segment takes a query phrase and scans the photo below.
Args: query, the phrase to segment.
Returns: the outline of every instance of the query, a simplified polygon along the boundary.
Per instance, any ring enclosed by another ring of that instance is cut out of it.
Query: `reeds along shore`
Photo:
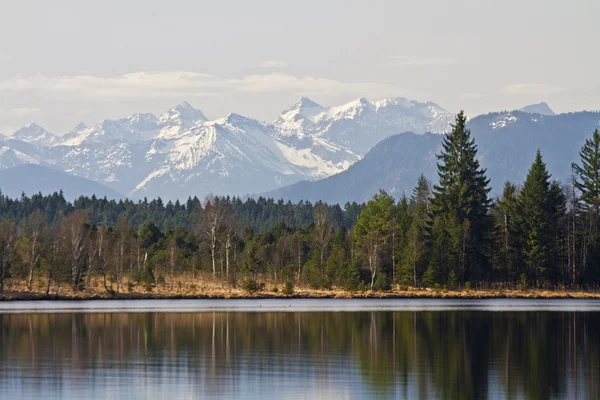
[[[107,292],[99,279],[93,280],[88,289],[75,291],[67,285],[61,288],[53,287],[49,294],[46,294],[46,288],[43,282],[36,282],[30,291],[25,280],[12,280],[0,295],[1,301],[22,300],[57,300],[160,299],[236,299],[303,298],[307,299],[332,298],[340,299],[359,298],[426,298],[451,299],[455,298],[470,299],[514,298],[527,299],[600,299],[600,290],[564,289],[546,289],[494,288],[478,289],[416,288],[396,285],[388,290],[375,291],[367,290],[352,291],[334,287],[330,289],[314,289],[307,286],[288,288],[283,284],[268,283],[256,290],[248,290],[241,287],[232,287],[215,281],[209,278],[192,280],[191,278],[184,281],[168,282],[150,287],[132,282],[123,284],[123,291]]]

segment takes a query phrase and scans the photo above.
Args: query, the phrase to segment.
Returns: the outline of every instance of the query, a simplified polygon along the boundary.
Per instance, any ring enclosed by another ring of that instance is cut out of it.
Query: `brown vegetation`
[[[27,280],[12,280],[7,285],[4,293],[0,293],[0,300],[35,300],[50,299],[81,300],[104,299],[228,299],[311,298],[334,298],[339,299],[362,298],[399,298],[477,299],[510,298],[533,299],[559,299],[563,298],[588,299],[600,299],[600,291],[586,291],[578,289],[523,289],[515,288],[507,289],[501,288],[452,290],[443,288],[438,289],[405,287],[398,285],[387,291],[351,291],[334,287],[330,290],[324,289],[315,289],[305,286],[294,287],[292,294],[285,294],[284,285],[265,284],[265,287],[254,292],[232,287],[214,280],[208,275],[194,279],[190,276],[179,277],[185,279],[174,282],[168,282],[150,287],[131,281],[124,282],[124,291],[112,293],[106,292],[102,279],[98,278],[91,279],[89,287],[85,290],[74,291],[71,287],[62,287],[57,295],[54,290],[46,296],[46,284],[41,280],[34,282],[29,290]]]

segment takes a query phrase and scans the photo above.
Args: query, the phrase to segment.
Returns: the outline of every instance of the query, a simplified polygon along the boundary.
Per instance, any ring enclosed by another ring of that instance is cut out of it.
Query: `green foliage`
[[[479,276],[485,275],[488,267],[488,241],[489,221],[488,212],[491,202],[488,196],[490,189],[485,169],[481,169],[477,156],[477,147],[469,131],[466,127],[466,115],[461,111],[457,116],[451,132],[444,136],[442,144],[442,150],[438,157],[438,169],[439,183],[434,186],[434,194],[432,202],[432,208],[435,215],[443,219],[446,228],[443,234],[449,237],[447,241],[450,245],[447,261],[451,270],[455,272],[456,279],[461,282]]]
[[[288,295],[288,296],[293,294],[294,290],[294,286],[293,282],[289,279],[288,278],[285,282],[283,290],[282,289],[283,294]]]
[[[384,191],[378,191],[367,204],[348,203],[344,206],[305,202],[294,203],[264,199],[215,198],[203,206],[199,199],[164,204],[161,199],[117,202],[104,199],[81,197],[71,204],[59,193],[10,199],[0,194],[0,292],[9,279],[24,279],[29,287],[44,285],[46,291],[55,293],[65,284],[78,290],[93,282],[102,282],[107,293],[133,290],[136,283],[149,292],[158,284],[182,290],[187,279],[202,279],[209,275],[217,284],[240,285],[248,292],[264,290],[264,282],[287,294],[288,283],[307,284],[316,289],[387,290],[393,285],[461,288],[493,282],[502,287],[553,287],[596,286],[600,281],[600,239],[598,222],[600,202],[600,134],[597,130],[581,149],[581,163],[573,165],[573,186],[562,186],[551,178],[539,151],[522,186],[507,182],[500,197],[490,205],[488,183],[485,172],[479,165],[476,146],[465,125],[466,117],[460,112],[451,133],[443,137],[442,150],[438,156],[438,183],[432,187],[421,174],[410,197],[401,196],[398,203]],[[213,230],[206,224],[211,213],[219,215]]]
[[[244,280],[242,284],[242,289],[247,292],[250,293],[260,292],[260,291],[264,290],[265,284],[254,279],[249,278],[245,280]]]
[[[393,198],[381,189],[368,203],[359,216],[354,229],[356,244],[362,250],[371,275],[371,290],[374,289],[375,280],[379,271],[381,264],[381,259],[389,249],[389,243],[392,232],[395,206]]]
[[[595,129],[591,138],[587,139],[580,152],[581,163],[572,163],[574,191],[571,201],[574,212],[572,223],[574,230],[578,230],[574,235],[574,239],[580,241],[582,257],[575,260],[571,266],[570,276],[572,283],[576,284],[580,276],[590,280],[598,281],[600,277],[600,237],[599,233],[600,227],[600,131]],[[579,198],[575,193],[576,188],[579,192]],[[579,263],[579,270],[576,269]]]
[[[531,282],[535,282],[539,284],[549,266],[551,256],[549,247],[551,236],[552,217],[550,199],[550,175],[547,170],[541,154],[538,149],[535,160],[530,169],[522,189],[519,199],[519,222],[524,233],[523,257],[527,267],[526,274]]]
[[[391,289],[391,285],[390,280],[385,274],[379,274],[376,279],[373,288],[373,290],[380,291],[388,291]]]

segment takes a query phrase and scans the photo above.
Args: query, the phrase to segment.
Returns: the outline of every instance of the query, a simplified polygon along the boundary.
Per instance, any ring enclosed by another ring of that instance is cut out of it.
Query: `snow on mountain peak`
[[[186,119],[192,121],[206,121],[208,120],[204,114],[200,110],[196,109],[187,102],[185,101],[172,108],[169,112],[175,111],[179,114],[182,119]]]
[[[342,172],[359,159],[375,144],[388,136],[410,130],[416,133],[441,131],[452,119],[452,115],[433,103],[421,103],[402,98],[394,98],[373,102],[360,98],[336,107],[324,107],[306,97],[301,97],[272,123],[260,121],[233,113],[222,118],[210,121],[199,111],[186,102],[180,103],[158,117],[152,114],[140,113],[116,120],[104,120],[90,127],[82,123],[63,136],[55,136],[32,123],[15,134],[16,138],[36,144],[36,153],[19,155],[9,151],[4,159],[21,164],[26,156],[83,177],[106,184],[123,193],[173,198],[192,195],[219,194],[242,194],[265,191],[303,179],[315,179]]]
[[[159,133],[157,137],[161,139],[173,139],[178,137],[185,131],[198,124],[199,123],[209,121],[201,111],[194,108],[189,103],[184,101],[161,115],[158,120]]]
[[[14,138],[22,141],[42,145],[49,145],[53,143],[56,139],[55,135],[47,131],[43,128],[34,122],[30,122],[29,124],[22,128],[16,131],[13,135]]]
[[[362,97],[347,103],[340,106],[329,108],[328,115],[333,118],[340,119],[355,119],[366,113],[366,112],[375,111],[375,105],[370,103],[366,98]]]
[[[88,128],[88,126],[83,122],[81,122],[75,126],[71,132],[79,132]]]
[[[303,96],[299,98],[289,110],[299,109],[314,108],[323,108],[322,106],[310,99],[306,97]]]

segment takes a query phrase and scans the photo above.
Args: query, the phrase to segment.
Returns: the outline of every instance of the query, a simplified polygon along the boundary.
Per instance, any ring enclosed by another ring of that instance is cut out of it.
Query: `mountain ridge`
[[[566,182],[569,178],[571,162],[578,160],[579,149],[596,128],[600,128],[600,112],[586,112],[568,113],[549,116],[524,112],[516,110],[511,112],[495,112],[475,117],[466,123],[478,147],[478,158],[490,178],[493,196],[499,194],[506,180],[519,184],[524,180],[538,148],[542,151],[550,173],[559,181]],[[343,172],[321,180],[311,182],[303,181],[265,193],[253,195],[293,201],[307,200],[313,202],[321,200],[326,202],[343,204],[348,201],[365,202],[381,188],[398,199],[402,194],[410,195],[421,172],[432,182],[437,181],[437,154],[441,149],[442,138],[438,135],[427,133],[422,135],[406,132],[386,138],[377,145],[360,160]]]
[[[104,120],[90,126],[81,123],[65,135],[55,135],[33,123],[0,142],[7,149],[0,155],[0,169],[26,163],[49,165],[65,172],[101,183],[129,196],[163,197],[171,199],[212,194],[241,194],[270,190],[305,179],[318,179],[341,172],[358,160],[381,138],[416,126],[419,133],[426,127],[449,124],[452,114],[433,103],[423,103],[401,98],[370,102],[363,98],[333,107],[324,107],[303,96],[272,122],[265,122],[233,113],[212,121],[185,101],[158,116],[148,113],[138,113],[115,120]]]

